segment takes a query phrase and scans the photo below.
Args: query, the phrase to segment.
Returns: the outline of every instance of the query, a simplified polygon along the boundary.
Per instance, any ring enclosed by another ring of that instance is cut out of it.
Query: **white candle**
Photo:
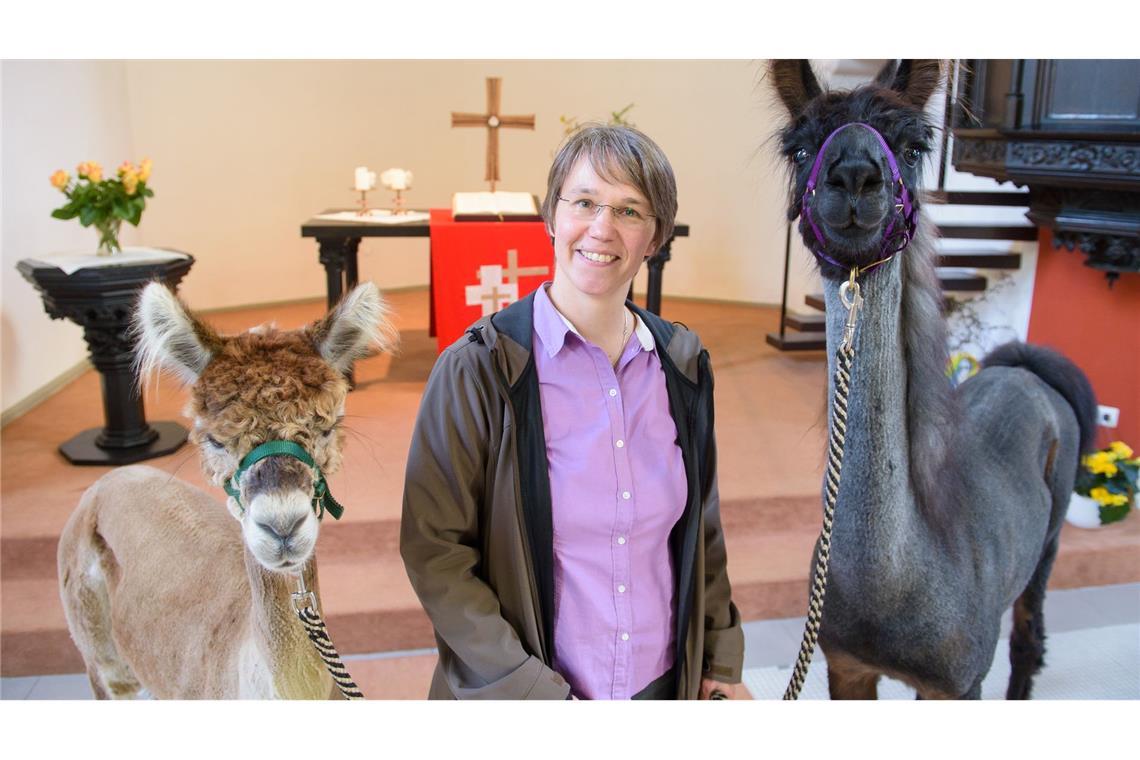
[[[405,170],[398,168],[392,168],[382,173],[381,178],[381,182],[388,188],[392,190],[405,190],[410,189],[413,175],[411,171]]]
[[[365,191],[373,188],[375,181],[375,173],[368,170],[367,167],[362,166],[355,169],[355,189],[359,191]]]

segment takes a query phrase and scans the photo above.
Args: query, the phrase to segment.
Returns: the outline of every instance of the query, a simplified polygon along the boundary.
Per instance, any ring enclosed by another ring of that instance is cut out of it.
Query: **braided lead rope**
[[[308,637],[343,696],[349,700],[363,700],[364,696],[349,674],[328,634],[326,626],[318,610],[315,593],[304,589],[303,577],[299,583],[299,591],[292,593],[294,608],[300,621],[305,628]]]
[[[809,602],[809,611],[799,652],[792,676],[784,695],[783,700],[796,700],[803,686],[818,639],[825,596],[829,564],[834,510],[839,490],[846,426],[851,364],[853,349],[841,349],[836,353],[837,365],[835,376],[836,391],[832,409],[831,430],[829,437],[829,456],[825,492],[825,507],[814,575]]]
[[[828,576],[834,511],[839,491],[845,442],[852,364],[854,357],[854,333],[862,300],[856,278],[858,270],[853,268],[848,282],[840,288],[840,299],[849,310],[843,339],[836,353],[835,387],[829,436],[827,473],[825,490],[823,524],[819,541],[817,558],[809,601],[809,609],[799,653],[790,681],[783,697],[784,700],[796,700],[801,692],[818,640]]]

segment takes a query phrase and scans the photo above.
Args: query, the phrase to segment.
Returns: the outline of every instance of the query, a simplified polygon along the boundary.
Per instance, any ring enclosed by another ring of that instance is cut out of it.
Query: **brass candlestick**
[[[408,209],[405,208],[404,201],[402,195],[403,189],[396,189],[395,191],[396,195],[393,204],[393,215],[399,215],[408,213]]]
[[[367,216],[369,213],[367,201],[367,190],[359,190],[360,196],[359,203],[359,207],[357,211],[357,216]]]

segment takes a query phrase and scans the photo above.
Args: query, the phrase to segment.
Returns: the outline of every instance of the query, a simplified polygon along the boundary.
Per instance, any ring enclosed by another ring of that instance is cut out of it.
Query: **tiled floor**
[[[1140,624],[1140,584],[1119,585],[1050,591],[1046,598],[1045,613],[1047,632],[1056,634],[1085,630],[1084,642],[1096,641],[1097,629],[1104,629],[1106,638],[1125,624]],[[803,624],[802,617],[745,623],[745,670],[777,666],[786,667],[792,664],[798,651]],[[5,700],[93,699],[86,674],[67,675],[0,679],[0,693]],[[379,665],[422,660],[433,653],[428,650],[344,657],[351,670],[354,663]],[[1136,685],[1140,694],[1140,671],[1123,675]],[[1010,622],[1008,612],[1003,623],[1001,637],[1008,637]],[[1069,637],[1059,637],[1051,645],[1064,644]],[[1089,696],[1073,692],[1066,697],[1077,699]],[[1133,639],[1130,643],[1140,650],[1140,639]]]

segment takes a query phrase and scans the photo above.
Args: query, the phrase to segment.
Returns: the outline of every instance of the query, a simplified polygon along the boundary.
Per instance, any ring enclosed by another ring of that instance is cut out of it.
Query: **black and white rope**
[[[830,428],[823,522],[809,602],[809,609],[798,657],[789,684],[783,697],[784,700],[796,700],[802,689],[818,639],[828,575],[833,515],[839,491],[845,440],[850,382],[850,371],[854,353],[850,346],[836,351],[835,391]]]
[[[318,654],[324,662],[337,687],[347,700],[363,700],[364,696],[349,674],[329,636],[324,622],[315,606],[303,606],[296,610],[299,619],[304,626],[307,634]]]

